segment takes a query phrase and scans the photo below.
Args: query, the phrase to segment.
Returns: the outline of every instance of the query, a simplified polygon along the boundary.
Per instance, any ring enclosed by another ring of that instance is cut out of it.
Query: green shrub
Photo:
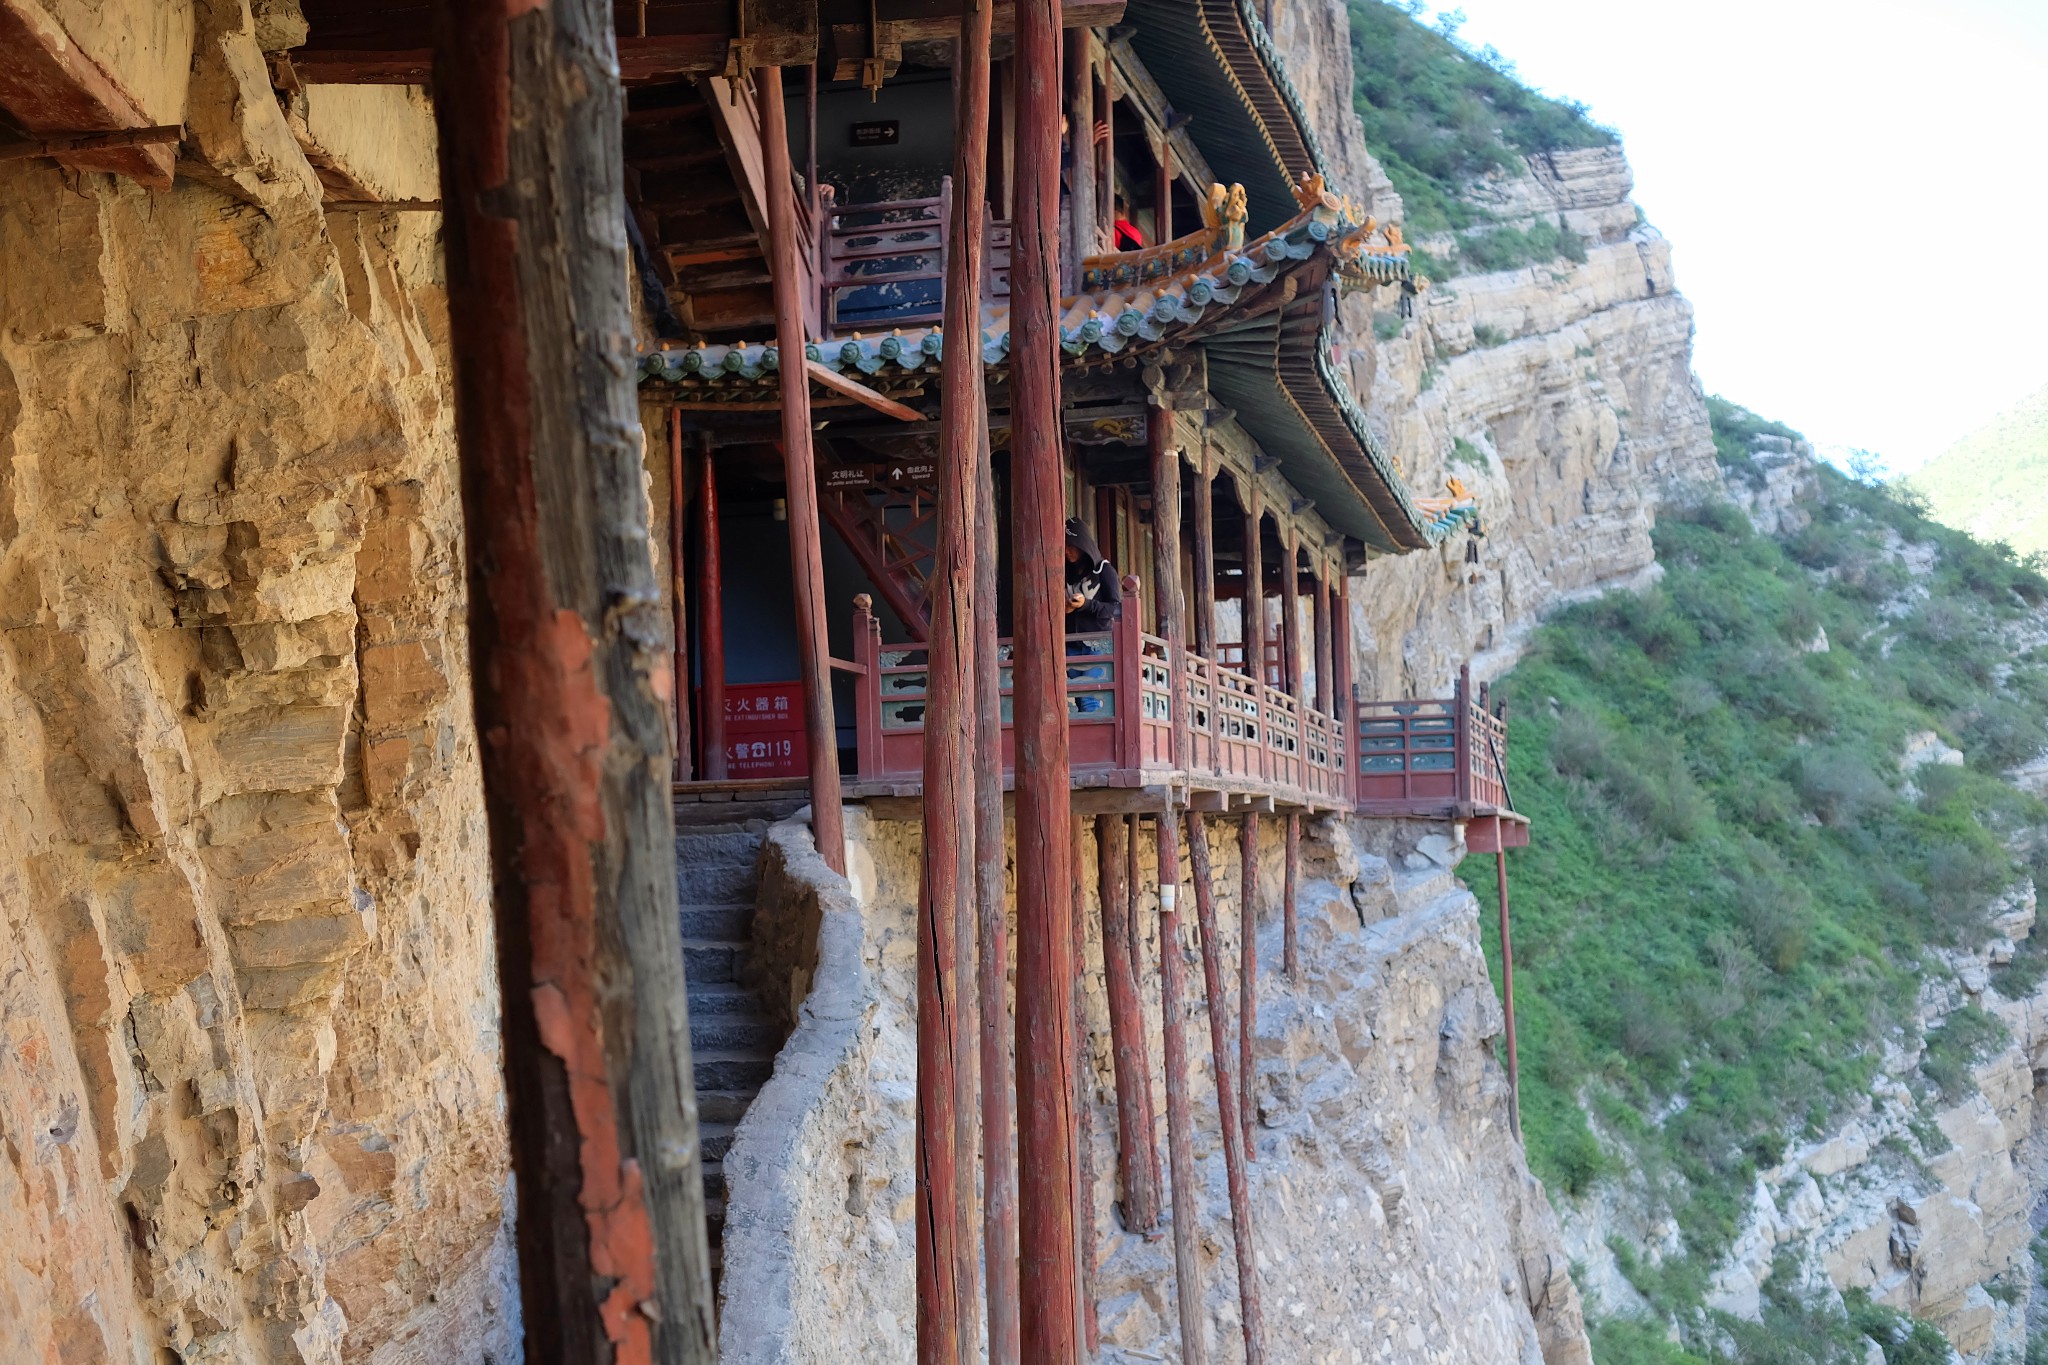
[[[1401,335],[1405,329],[1407,320],[1397,313],[1383,313],[1374,316],[1373,325],[1375,337],[1382,342],[1392,341]]]
[[[1475,324],[1473,331],[1476,343],[1483,348],[1491,348],[1505,344],[1510,338],[1507,333],[1498,328],[1485,324]]]
[[[1958,1103],[1976,1090],[1974,1067],[1998,1051],[2011,1039],[2008,1031],[2000,1021],[1972,1003],[1953,1012],[1929,1033],[1919,1068],[1946,1105]]]

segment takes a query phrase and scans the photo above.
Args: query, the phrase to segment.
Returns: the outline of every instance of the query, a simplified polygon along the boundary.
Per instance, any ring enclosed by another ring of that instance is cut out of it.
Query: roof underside
[[[1325,161],[1286,72],[1249,0],[1130,0],[1126,16],[1135,26],[1130,43],[1181,119],[1191,119],[1195,138],[1221,179],[1243,183],[1250,195],[1250,231],[1269,231],[1288,217],[1292,186],[1303,173],[1322,173]]]

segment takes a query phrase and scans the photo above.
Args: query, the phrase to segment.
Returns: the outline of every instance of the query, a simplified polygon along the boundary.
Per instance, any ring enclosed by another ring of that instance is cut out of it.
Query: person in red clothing
[[[1122,195],[1115,197],[1115,216],[1113,232],[1113,250],[1120,252],[1142,249],[1146,244],[1143,232],[1130,218],[1128,204]]]

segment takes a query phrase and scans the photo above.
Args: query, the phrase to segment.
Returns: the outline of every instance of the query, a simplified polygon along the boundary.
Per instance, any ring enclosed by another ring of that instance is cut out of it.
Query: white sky
[[[1873,449],[1896,473],[1910,470],[2048,380],[2048,0],[1663,0],[1462,0],[1467,42],[1495,45],[1534,86],[1590,104],[1593,117],[1621,131],[1646,215],[1673,243],[1679,287],[1697,308],[1696,366],[1706,388],[1805,431],[1819,446]]]

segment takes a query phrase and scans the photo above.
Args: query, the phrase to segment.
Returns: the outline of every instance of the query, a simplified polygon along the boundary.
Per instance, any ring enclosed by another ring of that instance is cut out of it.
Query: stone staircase
[[[730,820],[731,809],[677,806],[676,851],[692,1047],[700,1127],[705,1198],[714,1280],[719,1272],[727,1193],[723,1161],[741,1117],[772,1073],[775,1055],[784,1041],[784,1027],[738,977],[752,938],[759,850],[767,825],[762,819]]]

